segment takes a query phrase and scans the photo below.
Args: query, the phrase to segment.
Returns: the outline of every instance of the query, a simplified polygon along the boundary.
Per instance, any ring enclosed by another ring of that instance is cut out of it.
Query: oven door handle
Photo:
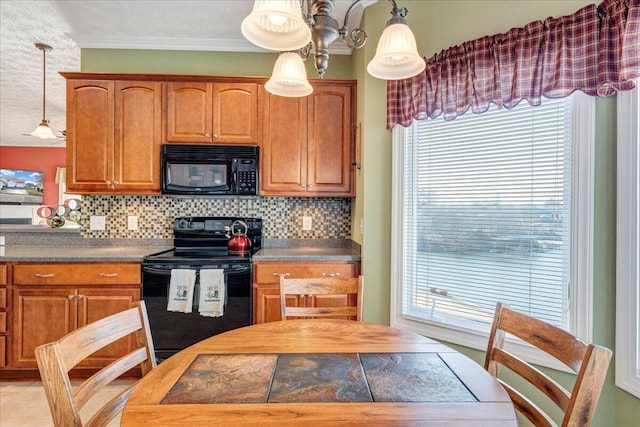
[[[223,268],[224,275],[229,275],[240,274],[245,273],[251,270],[251,265],[243,265],[239,266],[234,266],[230,268]],[[162,268],[156,268],[147,266],[143,266],[143,271],[147,273],[155,274],[159,275],[170,276],[172,269]],[[195,267],[197,268],[189,268],[196,271],[196,274],[199,274],[199,271],[204,268]]]

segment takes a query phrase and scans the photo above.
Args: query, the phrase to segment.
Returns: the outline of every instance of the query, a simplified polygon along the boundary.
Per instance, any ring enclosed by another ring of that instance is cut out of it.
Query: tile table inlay
[[[436,353],[334,353],[288,354],[203,354],[199,355],[162,400],[160,404],[265,403],[378,402],[476,402],[477,400]]]
[[[476,402],[477,400],[445,363],[436,353],[361,353],[360,357],[374,400],[382,402]]]

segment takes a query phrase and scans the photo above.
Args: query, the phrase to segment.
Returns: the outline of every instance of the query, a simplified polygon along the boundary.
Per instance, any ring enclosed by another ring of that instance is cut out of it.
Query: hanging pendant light
[[[307,79],[306,70],[302,59],[297,53],[291,52],[285,52],[280,54],[274,66],[272,76],[265,84],[265,89],[272,94],[287,97],[301,97],[306,96],[312,93],[313,89]]]
[[[311,30],[303,18],[299,0],[256,0],[252,12],[243,21],[241,25],[241,32],[249,41],[258,46],[269,50],[280,51],[291,51],[299,49],[307,45],[311,39]]]
[[[379,41],[376,52],[374,57],[367,66],[367,72],[374,77],[387,80],[399,80],[415,76],[421,72],[426,68],[426,64],[424,60],[418,53],[415,38],[409,27],[405,18],[408,12],[406,8],[398,8],[396,1],[391,0],[393,7],[391,14],[394,16],[388,21]]]
[[[54,139],[58,140],[64,138],[61,136],[57,136],[53,131],[49,125],[49,122],[46,118],[46,111],[45,107],[46,103],[46,52],[51,51],[52,47],[43,43],[36,43],[35,46],[43,52],[43,88],[42,111],[42,119],[40,123],[30,135],[42,139]]]

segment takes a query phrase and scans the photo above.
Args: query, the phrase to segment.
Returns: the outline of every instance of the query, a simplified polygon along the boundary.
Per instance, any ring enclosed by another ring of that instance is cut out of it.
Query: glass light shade
[[[301,97],[306,96],[312,93],[313,89],[307,79],[306,70],[302,59],[297,53],[289,52],[285,52],[280,54],[275,64],[271,78],[265,84],[265,89],[272,94],[287,97]]]
[[[374,77],[387,80],[397,80],[412,77],[418,74],[424,70],[426,66],[424,59],[418,54],[414,35],[408,25],[401,23],[397,23],[387,26],[384,30],[378,44],[375,57],[369,62],[367,69],[368,73]]]
[[[279,51],[291,51],[299,49],[307,45],[311,40],[311,30],[303,19],[299,0],[256,0],[252,11],[243,21],[241,25],[241,31],[245,38],[257,46],[270,50]]]
[[[49,126],[46,121],[42,121],[37,127],[30,135],[36,137],[43,139],[60,139],[60,137],[56,136],[52,130]]]

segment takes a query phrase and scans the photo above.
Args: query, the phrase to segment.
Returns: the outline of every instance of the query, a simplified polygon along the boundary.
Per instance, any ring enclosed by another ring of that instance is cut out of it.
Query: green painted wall
[[[88,72],[142,73],[173,74],[253,76],[266,77],[270,76],[277,57],[276,53],[247,53],[225,52],[187,51],[140,50],[99,49],[81,49],[81,70]],[[352,75],[351,57],[346,55],[334,55],[330,57],[328,70],[325,74],[326,79],[349,79]],[[309,58],[305,63],[308,79],[317,78],[317,73],[313,64],[313,58]]]
[[[358,196],[353,205],[353,239],[362,244],[363,270],[365,277],[365,321],[389,324],[391,234],[391,133],[385,129],[386,117],[386,83],[366,75],[366,65],[374,55],[378,39],[391,10],[388,1],[381,0],[366,10],[363,25],[370,37],[366,46],[349,57],[336,55],[331,56],[326,78],[358,78],[358,121],[362,123],[361,169],[357,173]],[[408,21],[416,36],[419,52],[428,57],[450,46],[485,35],[499,33],[535,20],[572,13],[591,1],[502,0],[494,1],[419,1],[399,0],[400,5],[409,8]],[[615,98],[597,100],[596,175],[594,298],[594,341],[614,349],[615,306]],[[276,54],[205,52],[141,51],[82,49],[82,71],[269,76],[271,72]],[[614,386],[614,371],[612,362],[593,426],[635,427],[640,409],[640,400]],[[482,352],[454,346],[479,362],[483,360]],[[571,382],[571,376],[554,371],[554,376],[562,383]],[[308,77],[315,77],[312,61],[307,61]],[[360,235],[360,218],[364,218],[365,232]]]

